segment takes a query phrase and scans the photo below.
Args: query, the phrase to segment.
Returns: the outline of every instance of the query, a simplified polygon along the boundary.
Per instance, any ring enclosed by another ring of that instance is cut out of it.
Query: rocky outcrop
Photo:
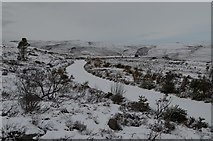
[[[148,55],[149,48],[147,47],[141,47],[143,48],[139,48],[135,54],[136,57]]]

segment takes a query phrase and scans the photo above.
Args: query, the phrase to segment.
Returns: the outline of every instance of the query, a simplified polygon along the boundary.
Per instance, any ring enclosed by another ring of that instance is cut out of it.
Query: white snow
[[[87,62],[83,60],[76,60],[75,63],[67,68],[68,75],[73,75],[76,81],[80,83],[87,81],[89,82],[89,86],[94,88],[98,88],[103,91],[106,92],[110,92],[111,85],[115,82],[96,77],[89,73],[84,70],[84,66]],[[178,105],[182,108],[186,110],[187,110],[188,115],[196,118],[203,117],[208,124],[211,125],[211,104],[198,101],[196,101],[188,99],[180,98],[173,95],[168,95],[170,96],[172,101],[171,105]],[[145,96],[148,100],[150,104],[151,108],[155,109],[156,108],[155,104],[158,99],[163,97],[164,95],[163,93],[157,92],[156,91],[143,89],[135,86],[126,85],[124,84],[126,91],[124,95],[127,99],[135,101],[137,101],[139,96],[141,95]]]
[[[104,139],[108,138],[117,139],[121,138],[124,139],[147,139],[151,131],[149,127],[150,124],[154,124],[155,121],[153,117],[149,118],[145,115],[144,115],[146,123],[145,123],[138,127],[128,126],[122,125],[123,131],[117,131],[111,130],[107,124],[110,118],[119,113],[123,114],[120,108],[120,105],[115,104],[109,99],[105,101],[94,103],[87,102],[87,97],[94,93],[86,92],[86,96],[80,96],[84,94],[71,90],[72,91],[66,94],[67,98],[63,99],[61,103],[57,103],[52,101],[42,101],[41,103],[42,107],[40,113],[25,113],[18,102],[17,88],[15,84],[16,80],[16,74],[9,71],[8,75],[0,76],[3,81],[3,90],[11,94],[1,102],[0,106],[3,107],[3,112],[7,112],[11,108],[10,113],[0,117],[3,121],[3,123],[0,122],[0,127],[12,126],[11,131],[16,129],[14,128],[24,129],[26,134],[41,134],[42,136],[38,135],[38,139],[59,139],[57,140],[66,139]],[[68,52],[69,47],[90,47],[87,42],[78,41],[62,42],[61,41],[57,42],[49,41],[51,42],[44,42],[38,41],[36,47],[40,45],[40,49],[36,50],[33,49],[33,42],[28,49],[39,56],[29,55],[29,61],[25,62],[18,62],[24,66],[18,66],[17,69],[24,68],[28,68],[34,66],[43,68],[34,62],[36,61],[44,62],[47,66],[48,63],[58,67],[62,65],[64,60],[68,62],[73,60],[68,60],[64,59],[60,52]],[[67,68],[68,75],[74,75],[74,81],[81,83],[88,81],[90,86],[109,93],[111,86],[114,82],[96,77],[86,72],[83,67],[87,63],[83,60],[79,60]],[[211,105],[201,102],[193,101],[189,99],[183,99],[170,95],[172,99],[172,104],[178,104],[181,108],[186,109],[188,114],[198,119],[199,116],[204,117],[209,124],[211,120]],[[175,124],[176,129],[167,134],[163,132],[159,138],[166,139],[191,139],[210,138],[210,128],[203,129],[199,131],[188,128],[181,124]],[[137,101],[140,95],[144,95],[149,101],[150,105],[154,110],[155,106],[155,100],[163,96],[163,94],[158,92],[142,89],[135,86],[124,85],[126,90],[125,97],[130,100]],[[4,43],[3,52],[3,58],[6,60],[16,60],[18,51],[17,48],[17,43],[12,42]],[[70,122],[80,122],[87,127],[85,131],[81,132],[75,129],[70,131],[65,123]],[[117,50],[114,46],[106,44],[94,43],[93,46],[102,48],[96,52],[97,54],[107,46],[109,50],[105,50],[103,54],[106,54],[111,57],[109,53],[116,52]],[[46,44],[55,48],[48,51],[55,51],[58,53],[54,54],[44,53]],[[132,46],[127,48],[129,54],[134,55],[134,51],[141,46]],[[9,70],[11,66],[6,63],[0,67]],[[169,46],[162,46],[162,49],[169,49]],[[124,50],[123,46],[119,46],[119,51]],[[89,50],[90,55],[97,51]],[[64,108],[68,112],[61,112]],[[204,57],[206,51],[200,56]],[[112,70],[120,71],[118,69],[113,69]],[[175,52],[175,47],[173,51]]]

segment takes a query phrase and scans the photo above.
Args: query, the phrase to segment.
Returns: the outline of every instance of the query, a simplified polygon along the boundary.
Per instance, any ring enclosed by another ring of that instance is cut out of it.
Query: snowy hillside
[[[145,56],[150,57],[162,57],[167,56],[173,58],[171,59],[196,60],[203,61],[207,62],[211,60],[211,49],[210,44],[205,43],[197,44],[172,43],[153,45],[117,45],[108,43],[100,42],[95,42],[75,40],[72,40],[68,41],[30,41],[32,46],[44,49],[54,51],[52,52],[69,53],[70,55],[79,56],[114,56],[134,56],[138,49],[145,47],[149,48],[148,54]]]
[[[149,50],[147,56],[134,57],[137,50],[146,45],[129,45],[119,46],[97,42],[69,41],[28,41],[31,45],[28,49],[28,61],[23,61],[17,60],[18,53],[17,42],[3,42],[1,72],[2,82],[1,97],[2,101],[1,105],[2,131],[1,140],[12,139],[18,140],[26,139],[37,140],[56,139],[60,140],[73,139],[147,139],[151,140],[160,139],[210,139],[212,131],[211,126],[211,104],[184,98],[180,98],[173,95],[166,96],[162,93],[151,90],[140,88],[136,86],[120,83],[116,83],[96,76],[86,71],[84,66],[88,60],[76,60],[75,58],[80,56],[93,57],[93,58],[102,56],[104,61],[116,64],[117,63],[135,65],[142,60],[146,60],[148,65],[151,57],[155,57],[163,60],[158,60],[165,69],[167,69],[166,65],[165,56],[171,61],[182,59],[189,63],[198,61],[201,65],[201,70],[205,70],[205,65],[209,60],[210,47],[206,46],[199,46],[195,45],[191,46],[181,44],[146,46]],[[114,68],[114,71],[123,71],[123,69]],[[126,75],[132,81],[134,79]],[[116,60],[113,56],[117,56]]]

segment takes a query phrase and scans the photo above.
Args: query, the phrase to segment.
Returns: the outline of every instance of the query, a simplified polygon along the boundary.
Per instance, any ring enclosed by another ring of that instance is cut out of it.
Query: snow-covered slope
[[[145,45],[141,44],[137,45],[117,45],[108,43],[100,42],[92,42],[76,40],[71,40],[69,41],[30,41],[32,46],[33,46],[53,51],[53,52],[68,53],[75,56],[83,55],[90,56],[134,56],[138,49],[145,47],[149,48],[148,54],[145,56],[152,57],[165,57],[165,56],[169,57],[173,59],[196,60],[206,61],[210,61],[211,57],[211,49],[210,44],[205,43],[197,44],[172,43],[153,45]]]
[[[98,42],[87,42],[76,40],[72,40],[70,41],[38,41],[40,42],[34,41],[30,41],[32,42],[31,45],[37,47],[44,49],[54,51],[52,52],[67,53],[76,56],[106,56],[113,55],[113,56],[117,55],[121,55],[120,50],[117,49],[115,50],[113,45],[109,44],[102,43]]]
[[[203,44],[205,45],[193,44],[195,45],[190,45],[178,43],[174,43],[172,44],[163,44],[159,45],[155,48],[150,49],[148,57],[149,56],[155,56],[153,57],[159,56],[163,56],[161,57],[167,56],[173,59],[184,60],[195,60],[206,61],[210,61],[211,59],[211,46],[209,45]]]
[[[75,78],[70,86],[70,91],[64,93],[64,97],[60,97],[56,101],[52,100],[41,100],[41,111],[31,112],[26,114],[20,105],[19,100],[20,96],[17,87],[17,76],[20,70],[32,68],[48,69],[52,66],[57,68],[71,63],[74,60],[67,60],[62,54],[77,56],[87,55],[100,56],[112,56],[116,55],[134,56],[135,52],[145,45],[132,45],[120,46],[95,42],[90,43],[81,41],[28,41],[31,45],[29,48],[29,57],[28,61],[18,61],[17,56],[18,52],[17,47],[17,42],[3,42],[3,63],[0,70],[9,72],[3,76],[2,75],[4,96],[2,100],[3,113],[2,117],[3,121],[1,126],[3,126],[4,136],[6,136],[13,131],[17,131],[27,135],[31,135],[35,138],[40,139],[109,139],[146,139],[154,133],[151,127],[154,126],[157,121],[151,113],[127,112],[127,113],[141,118],[140,124],[137,128],[136,126],[122,125],[123,130],[119,131],[113,130],[108,126],[108,120],[118,114],[126,115],[126,113],[121,110],[122,105],[114,104],[110,98],[101,97],[109,91],[111,82],[97,78],[83,70],[84,60],[79,61],[80,63],[73,64],[66,69],[69,75],[73,74]],[[158,134],[157,139],[208,139],[212,136],[209,128],[201,128],[200,131],[189,128],[181,124],[173,123],[176,128],[168,133],[155,133]],[[210,122],[209,110],[210,105],[202,102],[195,103],[192,101],[187,99],[179,101],[173,96],[173,104],[178,104],[187,109],[189,115],[198,118],[200,115],[204,117],[209,124]],[[127,92],[124,96],[129,100],[137,101],[139,95],[145,95],[149,101],[151,108],[155,107],[154,103],[156,99],[162,97],[161,93],[136,88],[130,85]],[[161,45],[163,46],[147,46],[151,48],[147,56],[161,56],[166,49],[166,54],[170,55],[178,50],[180,45],[177,45],[177,48],[173,49],[168,46]],[[190,58],[198,56],[202,59],[206,57],[206,48],[200,53],[200,48],[189,56],[185,55]],[[87,87],[81,91],[82,87],[85,88],[80,84],[88,80],[93,89]],[[82,126],[86,125],[86,128],[82,131],[73,127],[76,122]],[[180,54],[184,56],[184,53],[188,47],[181,45]],[[193,111],[195,106],[200,112]],[[95,89],[101,89],[102,91],[98,93]],[[190,101],[192,105],[189,107]]]

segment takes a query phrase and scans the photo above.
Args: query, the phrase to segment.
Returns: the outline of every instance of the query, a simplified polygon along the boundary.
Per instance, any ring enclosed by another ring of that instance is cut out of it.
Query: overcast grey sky
[[[24,2],[20,3],[7,3],[3,2],[3,19],[2,23],[3,29],[3,40],[19,40],[23,37],[33,40],[76,40],[76,39],[88,41],[102,41],[116,43],[148,43],[171,42],[189,42],[210,41],[211,29],[211,3],[134,3],[66,3],[62,2],[55,3],[51,2],[47,3],[28,3]]]

